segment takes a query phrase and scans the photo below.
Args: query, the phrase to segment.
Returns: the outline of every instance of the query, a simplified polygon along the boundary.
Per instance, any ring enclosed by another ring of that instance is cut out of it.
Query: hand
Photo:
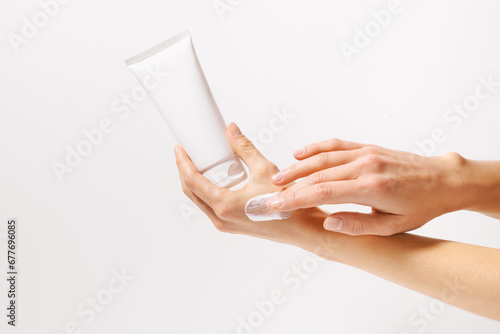
[[[245,163],[249,170],[249,179],[243,187],[234,191],[218,187],[200,174],[182,147],[177,145],[175,150],[178,169],[183,191],[210,219],[217,229],[224,232],[244,234],[268,239],[284,243],[292,244],[314,252],[317,245],[315,241],[317,231],[324,231],[321,224],[328,214],[317,208],[296,211],[289,219],[260,222],[251,221],[245,214],[244,209],[247,201],[257,195],[275,192],[283,190],[287,187],[275,185],[271,182],[271,176],[280,170],[272,162],[268,161],[240,131],[236,124],[230,123],[226,130],[226,135],[233,150],[240,159]]]
[[[268,201],[268,207],[277,210],[291,210],[327,204],[353,203],[372,207],[372,212],[368,214],[353,212],[339,212],[331,214],[324,222],[325,229],[352,235],[372,234],[385,236],[416,229],[432,219],[445,213],[465,208],[468,195],[463,193],[461,173],[466,160],[454,152],[440,157],[426,157],[404,152],[391,150],[380,147],[332,139],[307,146],[303,149],[294,152],[294,156],[301,161],[274,175],[273,183],[281,187],[300,178],[305,178]]]
[[[235,191],[218,188],[199,173],[181,146],[176,147],[176,159],[184,193],[203,210],[219,230],[232,233],[241,233],[299,246],[326,259],[347,264],[465,309],[499,320],[500,310],[498,306],[500,267],[500,255],[498,250],[401,233],[392,237],[370,236],[355,237],[325,230],[322,225],[328,214],[317,208],[297,209],[290,219],[264,222],[251,222],[244,213],[245,203],[255,195],[283,190],[284,208],[312,206],[315,200],[318,204],[328,203],[353,202],[373,206],[373,214],[339,213],[333,215],[344,217],[346,222],[361,226],[368,232],[373,226],[390,235],[389,225],[395,231],[419,225],[442,212],[455,209],[457,199],[471,196],[460,194],[463,159],[454,153],[443,157],[426,158],[372,146],[338,141],[329,141],[308,146],[303,153],[294,155],[303,161],[283,171],[283,179],[272,184],[271,176],[279,170],[262,156],[234,124],[229,124],[227,134],[229,141],[234,151],[249,168],[250,176],[246,185]],[[480,168],[481,178],[474,184],[483,184],[489,191],[482,187],[473,187],[472,197],[483,191],[490,200],[481,202],[476,208],[489,212],[499,212],[500,192],[490,190],[500,188],[499,163],[488,163]],[[467,168],[464,180],[471,174],[478,174],[475,168]],[[285,190],[295,178],[307,178]],[[471,272],[480,274],[471,276]]]

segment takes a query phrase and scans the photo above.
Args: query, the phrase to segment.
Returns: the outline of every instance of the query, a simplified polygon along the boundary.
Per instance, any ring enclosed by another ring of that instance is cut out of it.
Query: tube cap
[[[229,188],[241,182],[247,178],[247,174],[241,162],[238,157],[234,156],[214,166],[202,173],[206,177],[212,182],[219,187]]]

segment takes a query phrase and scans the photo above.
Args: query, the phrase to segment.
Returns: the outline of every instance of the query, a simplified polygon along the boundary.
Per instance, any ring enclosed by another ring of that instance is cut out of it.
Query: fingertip
[[[240,135],[242,134],[240,129],[239,128],[236,124],[235,122],[230,122],[227,126],[227,130],[231,136],[235,137]]]
[[[272,176],[272,182],[277,185],[282,183],[284,180],[284,173],[280,171]]]
[[[181,151],[182,147],[179,145],[175,145],[174,148],[174,153],[177,165],[179,163],[182,158],[181,155]]]
[[[334,217],[330,216],[326,218],[324,222],[324,228],[327,230],[337,232],[342,232],[344,226],[344,222],[342,218],[340,217]]]
[[[299,149],[298,149],[293,152],[293,156],[298,160],[302,160],[304,158],[306,150],[305,148],[301,148]]]
[[[274,196],[276,197],[269,198],[266,202],[267,207],[272,210],[278,210],[282,208],[284,204],[284,199],[280,196]]]

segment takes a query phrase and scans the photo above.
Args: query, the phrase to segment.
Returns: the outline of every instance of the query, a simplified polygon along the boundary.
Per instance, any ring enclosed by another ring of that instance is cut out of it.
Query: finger
[[[186,190],[184,192],[189,199],[200,209],[212,220],[214,219],[218,219],[218,218],[212,208],[184,185],[182,186],[184,186]]]
[[[312,174],[304,178],[287,189],[290,191],[296,191],[310,186],[316,184],[326,182],[340,181],[345,180],[352,180],[357,178],[359,172],[356,167],[352,162],[347,164],[343,165],[326,169]]]
[[[296,163],[288,167],[272,176],[273,183],[277,185],[283,185],[325,169],[349,163],[357,159],[362,154],[362,150],[353,150],[351,151],[343,151],[323,153],[318,154]]]
[[[183,191],[186,195],[196,206],[202,210],[212,222],[215,227],[220,231],[225,232],[232,232],[233,230],[231,226],[232,224],[231,222],[221,219],[210,206],[190,190],[185,185],[182,180],[181,173],[179,172],[181,178],[181,182]]]
[[[293,152],[295,159],[302,160],[322,152],[352,150],[361,148],[365,146],[364,144],[340,140],[340,139],[335,138],[311,144],[304,147]]]
[[[307,208],[325,204],[331,204],[352,203],[364,205],[364,199],[360,198],[362,191],[362,184],[357,180],[349,180],[345,181],[329,182],[316,184],[296,191],[287,189],[276,196],[269,199],[266,203],[270,209],[281,211],[293,210],[301,208]]]
[[[175,148],[176,162],[181,176],[181,180],[184,185],[211,207],[221,199],[228,190],[223,188],[218,187],[201,174],[199,172],[183,148],[178,144]]]
[[[211,207],[202,200],[187,187],[184,182],[183,172],[179,168],[178,170],[179,178],[180,180],[183,192],[188,198],[210,218],[212,213],[215,215],[214,212]]]
[[[404,223],[403,225],[404,216],[386,213],[374,212],[367,214],[352,212],[339,212],[331,215],[324,220],[324,228],[331,231],[348,234],[353,236],[364,235],[374,235],[387,236],[399,233],[404,232]]]
[[[234,152],[246,165],[249,169],[251,174],[253,175],[261,173],[266,170],[272,172],[277,168],[259,152],[248,138],[242,134],[238,126],[234,122],[230,122],[226,129],[228,140]]]

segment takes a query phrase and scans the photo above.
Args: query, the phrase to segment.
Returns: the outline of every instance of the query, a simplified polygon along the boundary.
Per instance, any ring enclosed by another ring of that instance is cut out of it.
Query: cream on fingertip
[[[271,210],[267,205],[267,200],[274,197],[280,193],[278,192],[255,196],[246,203],[245,212],[248,218],[253,221],[260,221],[281,220],[286,219],[291,217],[293,212],[291,211],[279,211]]]

